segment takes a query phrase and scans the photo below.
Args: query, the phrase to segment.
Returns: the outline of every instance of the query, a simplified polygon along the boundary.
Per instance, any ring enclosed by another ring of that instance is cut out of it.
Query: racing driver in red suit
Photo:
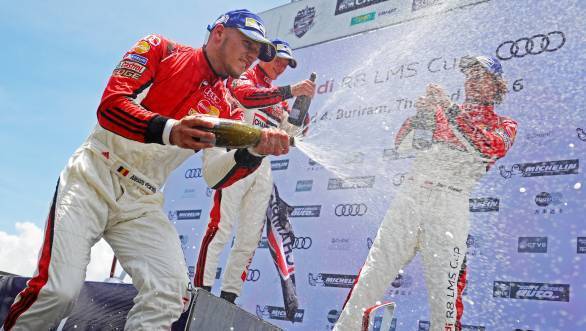
[[[98,124],[88,138],[69,160],[59,179],[48,218],[36,273],[12,305],[3,324],[3,330],[44,330],[56,327],[60,320],[69,314],[83,284],[92,246],[102,237],[110,244],[123,267],[131,276],[138,291],[126,322],[125,330],[167,330],[180,315],[190,297],[190,283],[177,233],[162,211],[163,197],[160,189],[170,172],[200,149],[212,147],[213,135],[197,128],[214,126],[201,115],[193,116],[189,114],[206,113],[224,118],[242,119],[242,110],[230,108],[223,80],[229,76],[237,78],[258,58],[263,61],[271,61],[277,51],[266,37],[262,19],[245,9],[223,14],[216,22],[206,45],[196,49],[173,42],[159,35],[150,35],[139,41],[124,56],[113,72],[107,85],[97,112]],[[223,154],[208,163],[204,173],[208,185],[222,187],[250,174],[262,163],[262,155],[287,153],[289,136],[283,131],[268,129],[262,132],[261,142],[253,148],[233,150]]]
[[[233,224],[238,224],[234,243],[229,255],[222,283],[220,297],[233,303],[239,295],[255,250],[261,237],[270,196],[273,189],[270,160],[265,159],[254,173],[228,188],[215,190],[207,231],[201,243],[193,285],[210,290],[215,280],[216,270],[220,255],[231,235]],[[304,80],[293,85],[275,86],[271,82],[278,78],[288,67],[295,68],[297,64],[289,44],[282,40],[276,39],[272,41],[278,51],[272,62],[261,62],[249,69],[238,79],[229,79],[228,84],[231,94],[240,106],[244,108],[244,120],[249,124],[262,128],[281,128],[293,136],[300,134],[303,129],[288,123],[289,106],[285,100],[298,95],[314,96],[315,84],[309,80]],[[223,152],[218,148],[205,150],[203,161],[205,167],[210,159],[214,160],[214,155]],[[309,122],[309,116],[305,116],[305,127]]]
[[[480,56],[472,58],[466,57],[461,60],[460,67],[466,77],[465,84],[466,101],[460,106],[453,104],[438,85],[429,85],[426,96],[419,99],[417,105],[418,113],[404,122],[396,137],[395,145],[399,153],[415,148],[416,157],[406,181],[381,224],[378,233],[335,327],[336,331],[360,330],[363,323],[363,311],[382,299],[384,292],[403,267],[409,263],[417,251],[421,252],[431,314],[431,330],[453,331],[461,329],[460,320],[463,308],[461,298],[465,283],[465,269],[464,265],[469,224],[469,195],[480,179],[497,160],[505,156],[512,145],[516,135],[517,123],[511,119],[494,113],[495,104],[499,104],[507,91],[500,63],[496,58]],[[428,143],[421,143],[424,138],[428,136]],[[420,131],[429,131],[427,135]]]

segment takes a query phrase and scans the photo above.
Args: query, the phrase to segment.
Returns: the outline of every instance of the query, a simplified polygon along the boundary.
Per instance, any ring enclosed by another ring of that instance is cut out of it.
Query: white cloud
[[[15,235],[0,231],[0,271],[6,272],[28,277],[32,276],[36,268],[38,257],[38,253],[42,243],[44,229],[43,229],[32,223],[28,222],[20,223],[19,221],[15,226],[17,234]],[[104,281],[109,275],[110,269],[113,256],[113,252],[109,245],[102,239],[92,248],[91,255],[91,260],[87,269],[86,280],[93,281]],[[119,263],[116,270],[117,276],[122,270]]]

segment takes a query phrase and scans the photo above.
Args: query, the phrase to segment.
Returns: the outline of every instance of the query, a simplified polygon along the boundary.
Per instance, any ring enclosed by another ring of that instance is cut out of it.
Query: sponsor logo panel
[[[518,253],[547,253],[548,245],[548,237],[518,237]]]
[[[336,8],[335,11],[335,15],[338,15],[352,11],[370,6],[387,1],[388,0],[337,0]]]
[[[291,212],[290,217],[319,217],[320,215],[321,209],[321,205],[309,205],[305,206],[296,206],[292,207],[292,211]]]
[[[500,201],[498,198],[488,197],[486,198],[473,198],[469,199],[469,208],[470,212],[499,212],[499,207]]]
[[[310,286],[334,287],[341,288],[352,288],[355,278],[356,280],[357,275],[334,274],[322,273],[314,274],[309,272],[308,277],[308,281]]]
[[[567,160],[547,161],[531,163],[520,163],[512,165],[510,169],[502,164],[499,168],[499,171],[502,177],[506,179],[519,175],[522,177],[526,177],[547,176],[560,175],[577,174],[579,170],[579,159],[571,159]]]
[[[373,188],[375,181],[375,176],[362,176],[358,177],[338,178],[329,178],[327,190],[349,189],[366,188]]]
[[[493,288],[493,297],[497,298],[516,299],[535,300],[550,301],[569,302],[570,296],[570,284],[552,284],[542,283],[520,282],[498,281],[494,281]]]
[[[191,169],[187,169],[184,174],[184,178],[188,179],[195,178],[201,178],[202,176],[202,169],[200,168],[189,168]]]
[[[295,191],[298,192],[307,192],[312,190],[313,180],[300,180],[296,182],[296,187]]]
[[[300,11],[299,10],[294,19],[293,28],[294,33],[298,38],[302,38],[315,24],[314,20],[316,15],[315,7],[311,7],[308,6]]]
[[[578,237],[577,240],[577,253],[580,254],[586,254],[586,237]]]
[[[357,16],[351,18],[350,25],[352,26],[364,23],[375,20],[376,16],[376,12],[373,11],[368,13]]]
[[[257,304],[256,309],[256,314],[258,318],[265,319],[284,320],[282,321],[288,320],[286,316],[286,312],[283,307],[279,307],[266,305],[263,307]],[[304,309],[297,309],[294,316],[294,322],[302,323],[304,316]]]
[[[288,169],[289,161],[288,159],[283,159],[285,160],[272,160],[271,163],[271,170],[276,171],[280,170],[284,170]]]
[[[364,216],[367,212],[368,209],[366,204],[362,203],[349,203],[345,204],[337,204],[334,210],[334,214],[338,217],[360,216]]]
[[[201,209],[196,209],[198,210],[180,210],[170,211],[168,212],[168,216],[169,220],[195,220],[200,219],[202,211]]]
[[[546,33],[541,33],[528,37],[522,37],[515,40],[509,40],[502,43],[496,48],[496,55],[499,59],[504,61],[516,58],[521,58],[530,55],[536,55],[554,52],[562,48],[566,42],[565,34],[561,31],[554,31]]]
[[[257,282],[260,278],[261,274],[260,270],[256,269],[248,269],[248,270],[245,276],[245,281],[252,282]]]

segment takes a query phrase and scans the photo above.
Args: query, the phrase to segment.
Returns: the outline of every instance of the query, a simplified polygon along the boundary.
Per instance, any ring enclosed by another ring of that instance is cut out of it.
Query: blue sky
[[[15,233],[15,222],[30,222],[43,226],[57,178],[72,152],[81,144],[96,122],[96,109],[110,73],[123,54],[142,36],[152,33],[159,33],[187,45],[200,46],[205,36],[205,27],[222,13],[235,8],[234,1],[182,1],[169,2],[157,1],[123,2],[119,1],[67,1],[31,2],[21,1],[4,3],[0,12],[0,30],[2,34],[2,45],[0,53],[0,136],[2,154],[0,165],[0,232]],[[247,8],[257,13],[290,2],[285,0],[250,0]]]

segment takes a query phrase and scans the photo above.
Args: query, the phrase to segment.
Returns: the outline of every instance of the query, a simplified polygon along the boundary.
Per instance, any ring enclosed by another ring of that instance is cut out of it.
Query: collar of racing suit
[[[208,77],[209,75],[209,80],[212,85],[217,81],[215,80],[224,80],[228,77],[226,76],[222,76],[217,73],[213,67],[210,61],[206,51],[205,44],[201,49],[201,53],[196,51],[198,56],[203,56],[207,65],[204,69],[206,71],[204,76]],[[198,63],[202,63],[204,61],[198,61]]]
[[[270,87],[272,84],[272,80],[268,75],[264,69],[258,64],[254,67],[255,74],[261,79],[261,80],[267,84],[267,87]]]
[[[494,112],[494,105],[485,105],[470,103],[463,103],[460,107],[462,111],[468,118],[472,118],[475,121],[485,121],[492,122],[498,116]]]

